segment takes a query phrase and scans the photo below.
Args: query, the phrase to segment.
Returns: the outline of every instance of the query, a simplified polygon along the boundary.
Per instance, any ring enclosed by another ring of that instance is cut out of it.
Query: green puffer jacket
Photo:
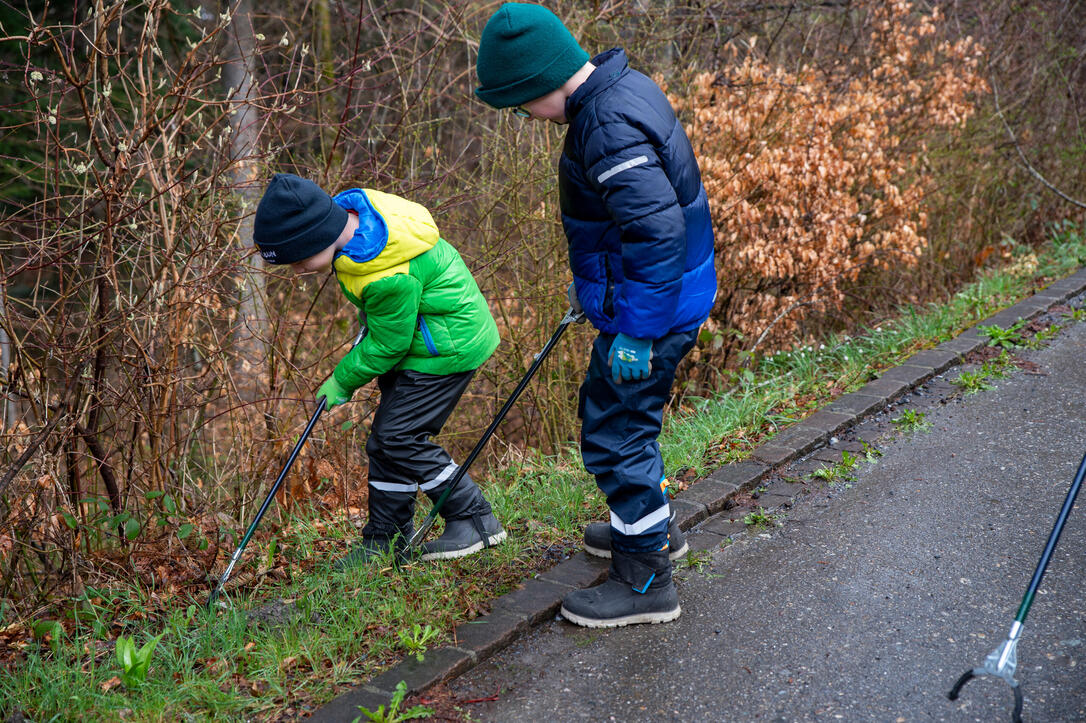
[[[334,196],[336,203],[359,216],[359,229],[332,262],[339,283],[346,297],[364,313],[369,334],[339,362],[333,373],[338,383],[353,391],[390,370],[412,370],[432,374],[451,374],[476,369],[488,359],[499,343],[499,332],[483,295],[457,251],[440,236],[431,215],[423,206],[393,195],[367,189],[353,189]]]

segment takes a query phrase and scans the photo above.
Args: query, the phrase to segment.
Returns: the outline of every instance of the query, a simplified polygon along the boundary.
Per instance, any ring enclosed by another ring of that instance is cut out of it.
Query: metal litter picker
[[[431,509],[416,531],[412,534],[399,556],[408,561],[433,525],[440,510],[445,502],[462,478],[543,362],[571,323],[580,323],[584,318],[583,311],[570,308],[562,319],[556,330],[540,352],[535,357],[529,369],[463,463],[459,466],[447,487],[434,503]]]
[[[1016,649],[1025,620],[1070,512],[1073,506],[1086,473],[1086,456],[1084,456],[1055,523],[1021,604],[1007,639],[986,658],[981,666],[966,671],[957,681],[946,696],[952,701],[957,699],[963,686],[975,677],[987,675],[1003,679],[1012,687],[1015,700],[1012,721],[1020,723],[1023,704],[1023,698],[1019,684],[1014,677],[1017,662]]]
[[[216,602],[225,584],[243,553],[247,545],[287,475],[300,451],[327,405],[327,399],[321,396],[316,409],[261,506],[255,518],[247,530],[238,547],[232,556],[227,567],[210,594],[207,603],[207,609],[211,609],[212,605]],[[357,346],[366,334],[367,328],[363,326],[353,341],[351,348]]]

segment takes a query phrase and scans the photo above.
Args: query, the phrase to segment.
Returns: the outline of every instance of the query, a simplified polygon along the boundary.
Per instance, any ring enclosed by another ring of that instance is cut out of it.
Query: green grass
[[[19,708],[45,720],[56,715],[94,720],[128,717],[132,720],[249,718],[309,701],[312,705],[332,698],[337,688],[366,679],[402,657],[426,654],[426,650],[446,642],[452,625],[470,609],[481,612],[488,600],[508,590],[546,559],[543,551],[555,546],[568,551],[588,520],[604,517],[605,506],[584,471],[558,469],[546,476],[538,464],[504,469],[502,479],[486,486],[487,495],[511,534],[511,540],[486,554],[444,563],[419,563],[397,570],[390,560],[346,573],[333,572],[330,563],[357,532],[349,522],[319,526],[316,516],[291,519],[291,534],[278,533],[280,553],[313,570],[284,582],[265,583],[253,597],[224,594],[228,606],[210,616],[198,605],[180,606],[156,612],[150,591],[128,588],[116,591],[90,590],[74,632],[28,651],[27,661],[10,676],[0,676],[0,710]],[[96,649],[117,634],[131,635],[140,646],[152,635],[163,635],[152,656],[146,681],[131,688],[108,682],[123,672],[113,653],[95,656]],[[286,624],[275,628],[247,624],[245,611],[267,600],[293,600],[297,611]],[[266,555],[260,540],[253,540],[247,560]]]
[[[485,610],[487,601],[514,587],[528,572],[551,565],[560,553],[577,549],[585,522],[606,517],[604,502],[571,446],[550,457],[531,453],[478,481],[511,535],[506,543],[487,553],[444,563],[419,563],[400,570],[387,563],[336,574],[329,566],[358,532],[347,520],[321,520],[316,513],[295,513],[287,529],[277,531],[274,558],[290,562],[283,579],[266,579],[246,592],[226,594],[227,607],[214,614],[156,589],[136,586],[108,590],[90,589],[64,613],[65,632],[38,619],[38,636],[28,643],[21,662],[0,676],[0,713],[7,715],[18,708],[37,720],[175,720],[270,719],[327,701],[347,684],[360,682],[409,655],[419,655],[448,641],[453,625]],[[754,447],[839,394],[854,390],[916,351],[934,345],[1034,291],[1036,279],[1062,276],[1086,262],[1086,241],[1075,225],[1059,224],[1050,242],[1036,254],[1024,248],[1010,269],[990,271],[943,303],[905,308],[898,317],[849,336],[831,336],[815,344],[751,360],[729,391],[710,397],[686,400],[668,416],[659,442],[669,476],[692,468],[699,477],[722,463],[745,458]],[[110,647],[119,634],[131,638],[137,649],[161,634],[142,683],[130,676],[131,689],[119,680],[123,668]],[[298,614],[278,629],[247,625],[245,610],[278,598],[294,601]],[[255,539],[235,578],[269,558],[268,536]],[[1001,355],[981,368],[989,378],[1008,371],[1010,361]],[[1083,311],[1067,314],[1067,323],[1083,320]],[[33,622],[5,620],[4,624],[30,628]],[[836,469],[843,480],[851,471]]]

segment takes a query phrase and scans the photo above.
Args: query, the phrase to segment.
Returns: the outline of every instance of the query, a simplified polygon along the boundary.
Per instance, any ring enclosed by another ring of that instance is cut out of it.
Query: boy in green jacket
[[[366,446],[369,462],[369,517],[361,539],[341,562],[341,567],[357,564],[392,549],[399,550],[411,535],[415,498],[419,489],[436,501],[458,468],[446,451],[430,440],[443,426],[478,367],[488,359],[500,342],[497,328],[484,297],[457,251],[441,237],[429,212],[420,205],[393,195],[367,189],[351,189],[331,197],[314,183],[291,174],[276,174],[262,197],[254,220],[254,240],[265,262],[289,266],[298,274],[334,271],[343,293],[364,314],[368,333],[336,366],[333,375],[317,390],[317,398],[326,397],[328,408],[347,402],[355,390],[376,378],[381,396]],[[462,557],[499,543],[507,536],[476,484],[465,474],[440,511],[445,521],[444,534],[422,546],[423,560]]]

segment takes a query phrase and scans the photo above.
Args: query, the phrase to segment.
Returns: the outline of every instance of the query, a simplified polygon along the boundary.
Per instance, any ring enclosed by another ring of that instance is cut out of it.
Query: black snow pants
[[[458,468],[446,450],[431,441],[431,437],[439,432],[459,400],[474,374],[474,370],[450,375],[435,375],[409,370],[389,372],[377,378],[381,397],[366,445],[369,462],[369,519],[362,532],[363,537],[390,539],[398,533],[406,537],[411,534],[416,495],[420,489],[435,501],[443,492]],[[439,514],[447,520],[457,520],[490,513],[492,508],[466,473],[444,504]]]

